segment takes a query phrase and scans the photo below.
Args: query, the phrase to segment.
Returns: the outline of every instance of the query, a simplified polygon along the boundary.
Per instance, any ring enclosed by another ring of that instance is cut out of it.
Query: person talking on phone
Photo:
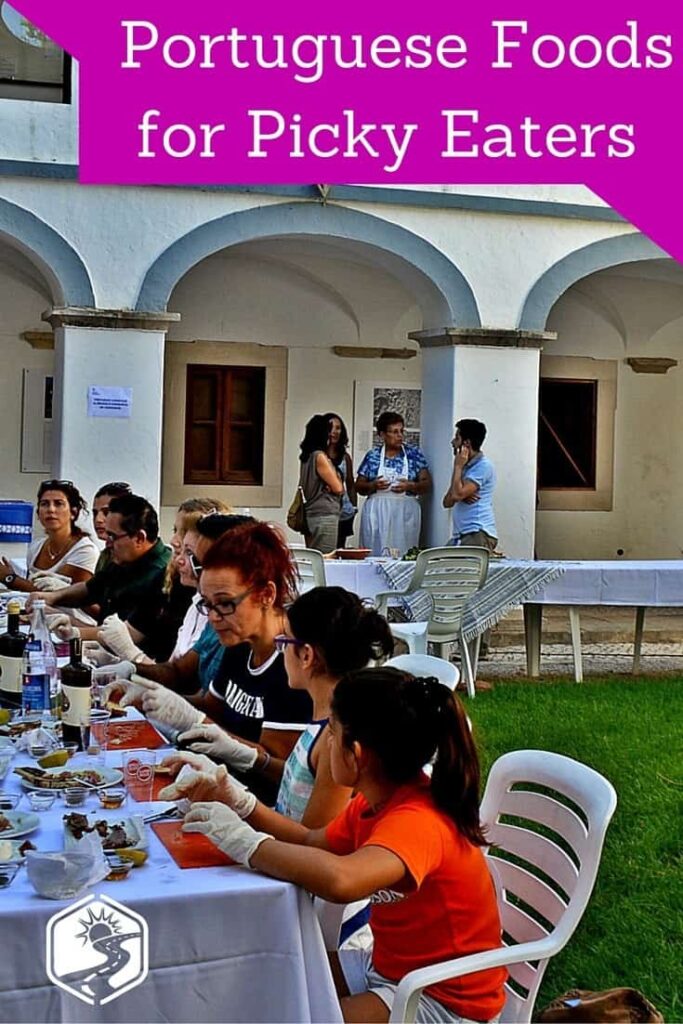
[[[480,449],[487,433],[485,424],[475,419],[462,419],[455,424],[455,433],[451,443],[455,455],[451,481],[443,500],[443,507],[452,509],[453,535],[449,543],[453,545],[481,546],[493,552],[497,543],[497,532],[493,507],[493,497],[496,481],[494,465]]]

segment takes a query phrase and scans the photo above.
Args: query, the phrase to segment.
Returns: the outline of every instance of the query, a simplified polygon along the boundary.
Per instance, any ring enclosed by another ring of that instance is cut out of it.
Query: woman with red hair
[[[306,723],[311,719],[312,707],[309,695],[289,689],[283,655],[276,650],[275,638],[284,632],[286,621],[285,606],[295,598],[296,570],[289,549],[280,532],[267,523],[252,522],[231,530],[213,544],[203,561],[200,583],[201,598],[196,608],[207,616],[225,649],[220,667],[205,696],[190,702],[157,682],[138,679],[132,684],[123,684],[128,692],[121,703],[141,703],[145,714],[178,733],[188,730],[208,718],[220,724],[227,732],[226,742],[235,744],[231,764],[243,772],[256,772],[276,785],[282,773],[283,764],[280,758],[272,756],[273,743],[261,743],[263,723]]]

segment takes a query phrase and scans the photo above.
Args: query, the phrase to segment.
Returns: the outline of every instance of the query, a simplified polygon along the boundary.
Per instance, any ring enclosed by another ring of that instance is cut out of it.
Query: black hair
[[[483,443],[487,433],[486,424],[474,419],[460,419],[455,425],[460,434],[462,440],[470,442],[471,446],[474,451],[479,451]]]
[[[105,484],[100,487],[95,494],[93,501],[103,496],[119,497],[132,493],[132,487],[126,482],[117,481]]]
[[[237,514],[213,512],[206,514],[197,520],[194,529],[202,536],[213,541],[217,540],[226,532],[244,524],[256,521],[253,516]]]
[[[37,496],[37,504],[47,491],[57,491],[63,494],[68,502],[70,510],[73,514],[71,522],[71,534],[78,537],[85,536],[85,531],[76,525],[76,521],[82,512],[87,512],[87,504],[76,486],[71,481],[54,479],[44,481],[40,484]]]
[[[121,530],[131,537],[139,531],[144,531],[149,541],[155,542],[159,534],[159,526],[157,513],[151,504],[144,497],[134,494],[128,494],[113,498],[109,506],[109,513],[121,515]]]
[[[340,587],[315,587],[298,598],[287,610],[290,627],[295,638],[313,646],[330,675],[340,677],[346,673],[365,667],[369,661],[390,655],[393,650],[393,639],[386,619],[373,608],[365,605],[358,596]]]
[[[323,415],[327,421],[328,435],[331,428],[331,420],[334,418],[338,420],[340,424],[340,437],[337,443],[337,454],[334,459],[330,456],[335,466],[339,466],[344,462],[349,442],[348,432],[345,424],[342,418],[337,413],[329,412]]]
[[[336,686],[332,701],[332,714],[341,726],[344,744],[349,747],[356,741],[375,753],[388,780],[400,786],[418,778],[422,769],[435,755],[431,779],[431,791],[435,804],[453,820],[461,833],[474,845],[485,845],[486,841],[479,817],[479,795],[480,773],[478,757],[465,712],[455,695],[435,678],[419,678],[390,667],[368,668],[347,674]]]
[[[312,452],[319,450],[325,453],[328,445],[329,425],[329,417],[325,415],[316,414],[307,422],[304,437],[300,445],[300,461],[303,462],[310,456]]]
[[[389,427],[395,423],[400,423],[405,425],[405,421],[403,416],[397,412],[393,411],[387,410],[378,417],[376,424],[377,434],[385,432]]]

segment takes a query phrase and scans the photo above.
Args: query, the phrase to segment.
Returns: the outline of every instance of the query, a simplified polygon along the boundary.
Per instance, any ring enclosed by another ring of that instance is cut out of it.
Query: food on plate
[[[77,812],[73,812],[63,817],[66,827],[74,838],[78,840],[82,838],[84,834],[91,834],[96,833],[102,840],[102,846],[104,850],[114,850],[119,851],[132,846],[139,840],[138,836],[129,835],[126,830],[126,822],[110,823],[104,820],[98,820],[91,824],[87,816]]]
[[[61,789],[69,787],[77,787],[84,784],[95,786],[101,785],[104,781],[103,777],[98,771],[87,769],[60,772],[51,774],[47,770],[38,768],[15,768],[13,772],[31,784],[39,788],[54,789]]]
[[[11,711],[7,709],[0,708],[0,725],[2,726],[6,725],[10,722],[11,718]]]
[[[118,850],[118,855],[120,859],[132,862],[135,867],[142,866],[148,858],[148,853],[146,850],[130,848],[126,848]]]
[[[0,811],[0,832],[9,830],[13,828],[12,822],[4,815]]]
[[[7,861],[12,858],[14,850],[13,844],[8,840],[2,840],[0,843],[0,862]]]
[[[36,851],[37,847],[29,840],[25,840],[19,847],[19,853],[23,856],[25,856],[27,852]]]
[[[65,749],[61,749],[40,758],[38,762],[39,766],[44,769],[56,767],[63,767],[66,763],[69,757],[69,752]]]

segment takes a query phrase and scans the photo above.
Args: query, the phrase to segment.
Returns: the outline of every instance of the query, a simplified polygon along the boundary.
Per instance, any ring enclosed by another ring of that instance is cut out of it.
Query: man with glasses
[[[136,613],[137,628],[134,638],[145,650],[147,637],[152,641],[155,625],[163,599],[162,593],[166,568],[171,554],[160,538],[157,513],[145,498],[131,493],[114,498],[110,501],[105,523],[106,545],[111,557],[109,564],[86,582],[46,595],[45,600],[50,606],[95,609],[97,621],[101,623],[108,615],[117,614],[124,622]],[[79,631],[83,640],[97,639],[97,627],[81,627]],[[79,635],[73,627],[69,635]]]

